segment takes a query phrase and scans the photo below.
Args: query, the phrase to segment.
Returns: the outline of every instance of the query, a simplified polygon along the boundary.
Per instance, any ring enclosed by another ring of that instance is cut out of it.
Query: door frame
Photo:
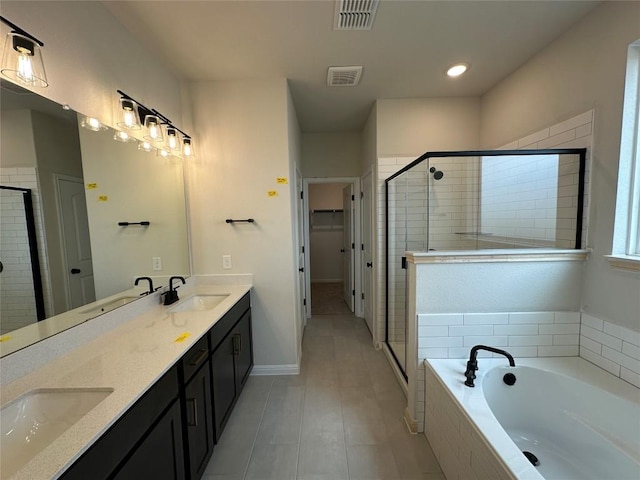
[[[356,317],[361,317],[363,313],[361,308],[362,304],[358,299],[361,297],[362,289],[361,264],[361,236],[360,205],[359,196],[361,191],[359,177],[312,177],[303,179],[304,231],[304,242],[307,247],[304,254],[306,278],[307,301],[309,306],[307,312],[308,318],[311,318],[311,304],[312,300],[311,296],[310,245],[309,187],[310,184],[336,184],[341,183],[353,185],[354,197],[354,217],[353,222],[354,226],[353,241],[355,245],[354,260],[354,287],[355,291],[354,308],[354,313]]]
[[[362,286],[362,292],[365,293],[365,298],[360,300],[362,315],[364,319],[365,309],[365,303],[369,303],[371,316],[371,333],[375,343],[376,335],[376,290],[375,286],[376,272],[376,238],[374,217],[376,196],[375,198],[375,180],[372,167],[364,173],[360,179],[360,229],[360,235],[361,246],[365,244],[364,233],[364,225],[365,215],[369,218],[369,240],[371,252],[371,261],[373,265],[370,272],[371,278],[371,291],[369,297],[366,296],[364,280],[367,268],[364,249],[361,247],[360,254],[361,260],[360,267]],[[364,210],[364,184],[369,182],[370,186],[369,211]]]

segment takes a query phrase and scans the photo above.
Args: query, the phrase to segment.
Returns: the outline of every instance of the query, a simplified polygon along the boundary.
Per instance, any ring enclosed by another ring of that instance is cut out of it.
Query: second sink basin
[[[81,313],[86,314],[96,314],[96,315],[108,312],[114,309],[127,304],[131,302],[140,298],[141,297],[135,296],[123,296],[117,298],[94,305],[87,309],[81,311]]]
[[[114,391],[110,388],[72,389],[39,389],[28,392],[0,409],[0,461],[2,465],[2,477],[10,477],[48,446],[63,433]]]
[[[175,306],[169,309],[170,313],[211,310],[219,304],[229,296],[228,294],[222,294],[218,295],[194,295],[181,301]]]

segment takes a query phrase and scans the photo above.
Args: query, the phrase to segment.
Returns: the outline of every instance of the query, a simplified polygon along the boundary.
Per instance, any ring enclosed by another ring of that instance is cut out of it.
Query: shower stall
[[[585,205],[586,149],[548,149],[544,150],[514,150],[446,152],[426,153],[385,180],[386,264],[386,307],[385,342],[406,379],[407,286],[405,252],[431,252],[493,249],[580,249],[585,242]]]

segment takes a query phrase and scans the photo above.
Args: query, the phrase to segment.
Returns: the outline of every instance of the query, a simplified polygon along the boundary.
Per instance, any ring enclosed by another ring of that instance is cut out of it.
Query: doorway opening
[[[359,261],[358,248],[359,244],[359,212],[358,203],[359,193],[358,178],[328,178],[326,179],[305,179],[305,201],[306,231],[308,250],[306,257],[307,269],[307,291],[310,295],[310,315],[353,315],[360,316],[360,302],[356,302],[356,298],[360,298],[360,290],[358,269]]]

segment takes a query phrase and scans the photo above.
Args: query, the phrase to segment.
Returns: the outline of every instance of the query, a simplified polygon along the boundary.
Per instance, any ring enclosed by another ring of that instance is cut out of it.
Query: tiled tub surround
[[[410,341],[407,345],[408,400],[407,421],[416,431],[424,431],[424,376],[422,360],[426,358],[468,358],[471,347],[477,344],[485,344],[509,350],[515,357],[577,356],[579,351],[581,279],[587,252],[575,250],[506,250],[451,252],[408,253],[409,292],[408,297],[409,318],[416,319],[408,324]],[[492,355],[480,351],[481,356]]]
[[[484,395],[483,384],[485,375],[489,378],[498,372],[489,373],[494,366],[504,370],[506,359],[481,359],[474,389],[464,386],[465,359],[429,360],[425,361],[426,393],[426,434],[447,479],[491,480],[500,479],[539,480],[544,477],[529,462],[502,427],[490,409]],[[567,420],[567,428],[585,429],[586,434],[577,435],[573,431],[573,438],[579,438],[585,450],[601,441],[606,450],[613,444],[625,453],[613,448],[609,453],[622,456],[633,474],[614,470],[621,462],[611,462],[593,452],[587,454],[593,457],[597,465],[572,477],[581,479],[622,478],[638,478],[640,471],[640,454],[637,437],[633,434],[640,421],[640,403],[637,389],[578,357],[560,357],[555,358],[517,359],[515,365],[535,367],[535,376],[550,381],[560,380],[559,384],[534,386],[541,396],[532,400],[542,404],[542,411],[554,416],[553,409],[566,398],[572,406],[569,396],[583,390],[593,392],[589,397],[599,397],[608,407],[615,404],[615,408],[600,408],[595,405],[597,411],[594,418],[583,418],[590,402],[583,402],[575,409],[568,407],[572,414],[565,418],[564,412],[558,411],[555,425]],[[544,449],[561,450],[572,447],[572,442],[552,438],[537,445],[541,457]],[[518,425],[526,429],[527,422],[544,423],[544,419],[538,421],[527,416]],[[546,478],[566,480],[567,474],[555,475],[548,471]],[[555,396],[549,405],[545,405],[546,391]],[[571,377],[565,380],[546,370]],[[597,469],[607,466],[608,477]],[[610,431],[615,423],[619,426],[620,432]],[[523,371],[519,380],[525,380],[529,377]],[[508,407],[500,406],[500,415],[504,414]],[[584,468],[580,461],[576,463],[577,468]],[[547,465],[553,461],[547,454]],[[576,379],[586,384],[575,383]],[[598,428],[605,423],[607,428]],[[564,392],[563,385],[569,387]]]
[[[580,356],[616,376],[640,388],[640,333],[598,318],[586,313],[582,313],[580,336]]]
[[[241,298],[251,289],[251,285],[193,285],[196,281],[191,280],[191,285],[179,289],[182,301],[194,294],[229,294],[227,298],[211,310],[170,314],[164,306],[156,304],[145,312],[101,335],[53,359],[46,364],[9,383],[3,383],[0,395],[0,404],[5,405],[26,392],[39,388],[114,388],[113,392],[45,449],[14,476],[10,480],[31,480],[37,478],[56,478],[58,474],[72,463],[131,406]],[[3,370],[10,366],[12,357],[29,352],[30,347],[2,359],[0,363]],[[190,334],[181,341],[176,341],[185,333]],[[70,330],[68,334],[75,333],[81,326]],[[67,332],[54,336],[62,338]],[[98,324],[105,317],[98,317]]]

